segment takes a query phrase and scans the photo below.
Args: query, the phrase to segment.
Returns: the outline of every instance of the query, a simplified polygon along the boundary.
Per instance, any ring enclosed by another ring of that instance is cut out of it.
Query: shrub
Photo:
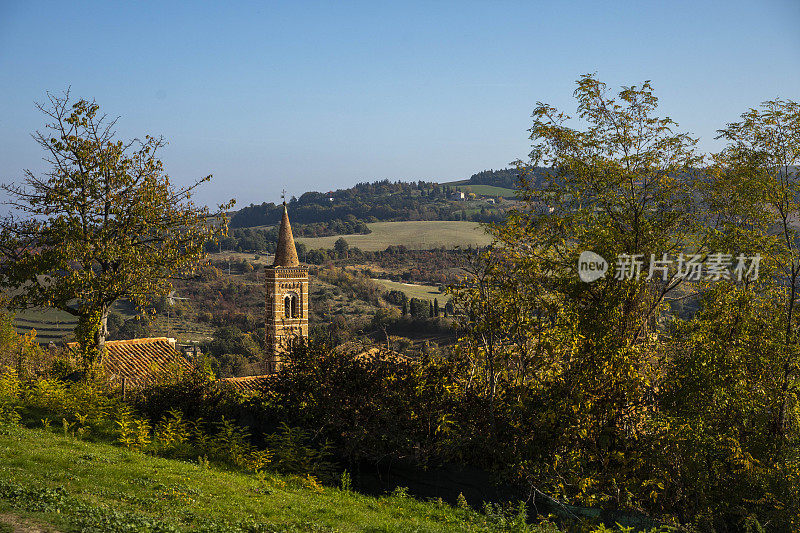
[[[41,411],[56,418],[68,417],[77,420],[82,417],[90,423],[97,423],[108,420],[109,415],[117,406],[119,401],[111,396],[105,385],[86,381],[67,383],[57,379],[41,379],[30,383],[25,392],[25,404],[28,408]]]
[[[18,425],[21,418],[19,411],[19,406],[21,391],[21,385],[15,369],[6,367],[0,375],[0,426],[7,425]]]
[[[299,474],[312,475],[326,482],[332,482],[335,478],[335,466],[329,461],[331,454],[331,446],[326,442],[319,448],[312,446],[312,436],[310,432],[299,428],[293,428],[282,422],[279,432],[268,436],[266,440],[273,453],[272,467],[279,472],[286,474]]]

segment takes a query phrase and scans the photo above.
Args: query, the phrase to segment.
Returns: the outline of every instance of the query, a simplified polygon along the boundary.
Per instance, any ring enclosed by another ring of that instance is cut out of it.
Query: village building
[[[308,339],[309,323],[308,317],[309,301],[308,267],[300,265],[289,220],[287,207],[284,200],[283,213],[273,265],[265,269],[266,304],[265,309],[267,358],[269,358],[267,372],[276,372],[282,363],[282,357],[297,339]]]
[[[106,353],[102,360],[102,368],[112,386],[120,387],[124,390],[131,390],[167,380],[173,380],[192,371],[194,365],[177,349],[176,339],[163,337],[123,340],[105,341]],[[76,353],[79,348],[78,343],[68,343],[67,347],[72,353]]]

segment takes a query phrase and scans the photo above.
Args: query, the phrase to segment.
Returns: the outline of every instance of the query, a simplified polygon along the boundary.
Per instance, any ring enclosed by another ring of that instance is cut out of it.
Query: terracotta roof
[[[124,377],[126,387],[134,388],[142,386],[155,381],[163,377],[193,370],[193,365],[175,349],[175,339],[164,337],[111,341],[106,341],[107,354],[103,361],[103,367],[112,382],[120,384]],[[69,343],[68,347],[73,351],[77,347],[77,343]]]
[[[240,377],[222,378],[216,381],[223,385],[230,385],[239,392],[246,393],[255,393],[260,391],[269,376],[265,375],[261,375],[259,376],[250,376]]]
[[[283,204],[284,209],[281,223],[273,266],[288,267],[299,266],[299,260],[297,254],[296,248],[292,233],[286,204]]]

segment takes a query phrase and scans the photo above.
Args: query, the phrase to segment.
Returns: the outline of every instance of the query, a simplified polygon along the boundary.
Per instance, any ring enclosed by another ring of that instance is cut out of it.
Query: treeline
[[[517,189],[520,185],[519,179],[521,171],[517,167],[497,170],[485,170],[472,175],[469,179],[469,183],[477,185],[479,184],[512,189]],[[526,179],[530,181],[532,185],[538,188],[542,188],[546,186],[548,182],[552,178],[544,168],[538,167],[527,167],[524,173]]]
[[[274,253],[277,244],[278,232],[278,226],[266,228],[232,228],[226,236],[222,237],[215,243],[207,243],[206,250],[210,252],[219,251],[230,251],[260,253]],[[356,219],[352,215],[343,220],[337,219],[332,221],[307,224],[293,224],[292,229],[294,237],[318,237],[348,234],[368,234],[372,232],[365,222]]]
[[[296,228],[292,227],[294,235],[300,237],[319,237],[352,234],[369,234],[371,231],[365,222],[357,219],[352,215],[344,219],[336,219],[329,222],[322,222],[300,225]]]
[[[383,299],[392,304],[401,308],[403,317],[409,315],[415,318],[437,318],[440,316],[446,317],[453,314],[454,310],[453,304],[449,302],[443,306],[440,306],[438,298],[431,300],[416,298],[415,297],[409,298],[404,292],[397,290],[390,290],[382,294]]]
[[[517,188],[519,184],[519,171],[515,168],[513,169],[485,170],[477,173],[470,176],[469,181],[472,184],[480,184],[506,188],[513,189]]]
[[[467,213],[462,203],[452,200],[452,189],[448,186],[425,181],[405,182],[384,180],[370,183],[360,183],[353,187],[325,193],[319,192],[308,192],[297,198],[293,197],[288,203],[292,223],[305,224],[326,223],[335,225],[337,221],[343,224],[354,219],[362,222],[424,220],[472,220],[482,222],[494,222],[502,219],[502,211],[496,208],[484,209],[477,213]],[[282,215],[280,207],[271,202],[257,205],[253,204],[231,214],[230,227],[235,228],[275,225],[279,223]]]

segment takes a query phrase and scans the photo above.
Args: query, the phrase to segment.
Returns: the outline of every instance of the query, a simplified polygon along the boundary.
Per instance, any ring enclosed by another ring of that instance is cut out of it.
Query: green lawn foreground
[[[402,495],[389,495],[377,498],[335,488],[318,486],[311,480],[274,475],[248,475],[188,462],[164,459],[106,444],[90,443],[49,430],[14,428],[0,428],[0,515],[10,514],[21,519],[54,526],[58,531],[206,531],[210,532],[265,531],[412,531],[419,532],[460,531],[557,531],[550,527],[544,529],[513,526],[510,522],[439,502],[423,502]]]

